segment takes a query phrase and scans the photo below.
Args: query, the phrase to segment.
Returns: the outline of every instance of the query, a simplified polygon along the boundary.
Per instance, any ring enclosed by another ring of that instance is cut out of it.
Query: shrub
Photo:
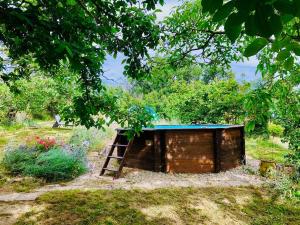
[[[284,129],[282,126],[272,123],[269,123],[268,126],[268,131],[271,136],[275,136],[280,137],[283,135]]]
[[[44,178],[48,181],[52,181],[67,180],[74,178],[84,173],[87,169],[85,165],[83,160],[80,159],[73,154],[70,154],[62,149],[58,148],[54,148],[46,152],[41,153],[36,159],[35,164],[29,164],[25,167],[24,174],[40,178]]]
[[[16,149],[9,149],[9,150],[5,152],[4,157],[2,161],[2,163],[5,169],[13,175],[18,175],[23,173],[25,167],[31,164],[33,164],[37,156],[33,149],[30,149],[26,147],[22,146],[21,146]]]
[[[39,138],[35,140],[35,144],[31,143],[26,146],[22,146],[5,151],[3,161],[3,166],[6,171],[13,175],[23,175],[36,177],[45,179],[47,181],[69,180],[83,173],[87,170],[86,153],[86,149],[80,146],[62,145],[57,145],[55,139],[46,139]]]

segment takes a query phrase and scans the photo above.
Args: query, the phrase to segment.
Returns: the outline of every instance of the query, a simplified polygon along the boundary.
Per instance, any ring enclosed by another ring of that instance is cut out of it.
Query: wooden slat
[[[212,159],[202,159],[198,158],[200,159],[182,159],[168,160],[168,162],[169,164],[178,165],[191,164],[191,166],[195,166],[196,167],[200,165],[200,164],[209,165],[214,165],[214,160]]]
[[[110,158],[119,159],[123,159],[123,157],[117,156],[107,156]]]
[[[241,142],[242,144],[242,138],[243,134],[241,132],[241,128],[237,128],[233,129],[225,129],[223,133],[223,140],[221,148],[221,170],[226,170],[237,167],[237,166],[241,165],[242,151],[242,147]]]
[[[111,146],[120,147],[127,147],[129,145],[121,144],[114,144]]]
[[[202,153],[197,152],[195,153],[177,154],[173,154],[173,152],[167,152],[166,155],[166,159],[169,160],[179,160],[181,159],[186,160],[201,159],[205,159],[214,160],[214,154],[212,152]]]
[[[103,170],[111,171],[112,172],[117,172],[119,171],[111,168],[103,168]]]
[[[141,160],[128,157],[125,162],[125,165],[124,166],[132,168],[136,168],[143,169],[147,170],[154,171],[154,161],[152,160]]]
[[[132,145],[133,141],[131,141],[133,140],[129,141],[128,146],[127,146],[123,157],[119,165],[118,173],[117,171],[116,174],[114,178],[116,179],[120,177],[121,173],[122,170],[125,162],[125,160],[127,157],[128,149],[130,149]]]
[[[166,171],[168,172],[181,173],[202,173],[213,172],[214,170],[214,166],[213,164],[209,165],[202,164],[195,167],[194,165],[189,164],[177,165],[170,163],[168,163],[166,167]]]

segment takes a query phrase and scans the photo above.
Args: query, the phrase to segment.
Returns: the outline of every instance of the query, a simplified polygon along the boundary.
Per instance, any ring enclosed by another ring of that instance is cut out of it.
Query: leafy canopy
[[[116,111],[111,109],[111,102],[106,96],[104,88],[101,82],[102,67],[106,54],[116,55],[121,52],[124,56],[125,74],[131,77],[137,78],[150,71],[144,61],[148,55],[148,49],[154,48],[159,42],[159,27],[155,23],[154,10],[158,0],[145,0],[141,1],[131,0],[54,0],[50,1],[36,0],[1,0],[0,5],[0,44],[7,48],[9,58],[14,62],[23,58],[30,57],[42,69],[49,71],[59,66],[61,61],[66,62],[70,65],[70,69],[79,75],[77,81],[81,89],[82,94],[73,99],[73,106],[67,111],[69,119],[87,126],[101,126],[104,121],[97,121],[94,116],[100,113],[109,114]],[[5,66],[5,59],[1,53],[0,58],[1,79],[7,82],[15,78],[26,76],[26,69],[20,69],[8,70]],[[27,63],[16,66],[25,68]],[[158,1],[163,4],[162,0]]]
[[[227,1],[219,0],[202,0],[203,12],[212,15],[212,21],[224,25],[226,35],[233,43],[242,35],[246,35],[252,37],[257,37],[247,47],[244,54],[247,57],[255,55],[269,43],[272,43],[274,51],[278,53],[277,58],[278,61],[283,61],[292,55],[300,56],[300,36],[299,32],[300,26],[300,0],[294,0],[231,0]]]

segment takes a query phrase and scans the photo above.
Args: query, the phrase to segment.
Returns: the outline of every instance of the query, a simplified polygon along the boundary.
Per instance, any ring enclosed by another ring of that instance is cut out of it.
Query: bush
[[[26,166],[33,164],[37,156],[33,149],[30,149],[26,147],[22,146],[19,147],[19,148],[6,151],[4,155],[4,157],[2,163],[5,169],[13,175],[17,175],[22,174]]]
[[[40,144],[41,140],[51,140],[51,143],[56,143],[55,140],[49,139],[38,139],[36,144],[32,146],[23,146],[5,151],[3,161],[2,161],[4,169],[13,175],[23,175],[36,177],[45,179],[47,181],[51,181],[68,180],[80,175],[87,170],[86,155],[86,149],[82,147],[76,146],[65,145],[61,146],[57,145],[46,145],[49,147],[45,148],[41,143]]]
[[[71,154],[63,150],[64,149],[55,148],[45,152],[41,153],[36,159],[35,164],[29,164],[25,167],[24,174],[27,175],[46,179],[47,181],[51,181],[68,180],[76,177],[84,173],[87,169],[85,165],[83,160],[78,158],[75,154]]]
[[[269,123],[268,126],[268,132],[271,136],[275,136],[280,137],[283,135],[284,129],[282,126],[272,123]]]

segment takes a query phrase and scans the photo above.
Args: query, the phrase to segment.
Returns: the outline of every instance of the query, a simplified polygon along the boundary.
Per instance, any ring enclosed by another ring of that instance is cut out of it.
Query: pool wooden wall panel
[[[213,132],[207,130],[185,131],[180,130],[178,131],[167,131],[165,135],[166,149],[166,172],[182,172],[197,173],[210,172],[214,171],[214,163],[213,140]]]
[[[224,129],[222,133],[222,137],[220,153],[220,166],[221,170],[227,170],[241,165],[241,158],[242,150],[241,141],[242,135],[240,127],[235,129]]]
[[[227,170],[241,165],[245,162],[244,141],[244,127],[241,126],[224,129],[204,129],[152,130],[143,131],[140,135],[135,137],[131,148],[128,152],[125,162],[125,166],[129,167],[155,171],[181,173],[196,173],[217,172]],[[125,148],[123,147],[118,149],[118,156],[123,155]],[[121,143],[126,144],[125,138]]]
[[[125,162],[125,166],[133,168],[137,168],[154,171],[154,155],[153,136],[153,132],[142,132],[139,137],[134,138],[132,146],[128,152],[127,157]],[[118,153],[119,155],[123,153]]]

